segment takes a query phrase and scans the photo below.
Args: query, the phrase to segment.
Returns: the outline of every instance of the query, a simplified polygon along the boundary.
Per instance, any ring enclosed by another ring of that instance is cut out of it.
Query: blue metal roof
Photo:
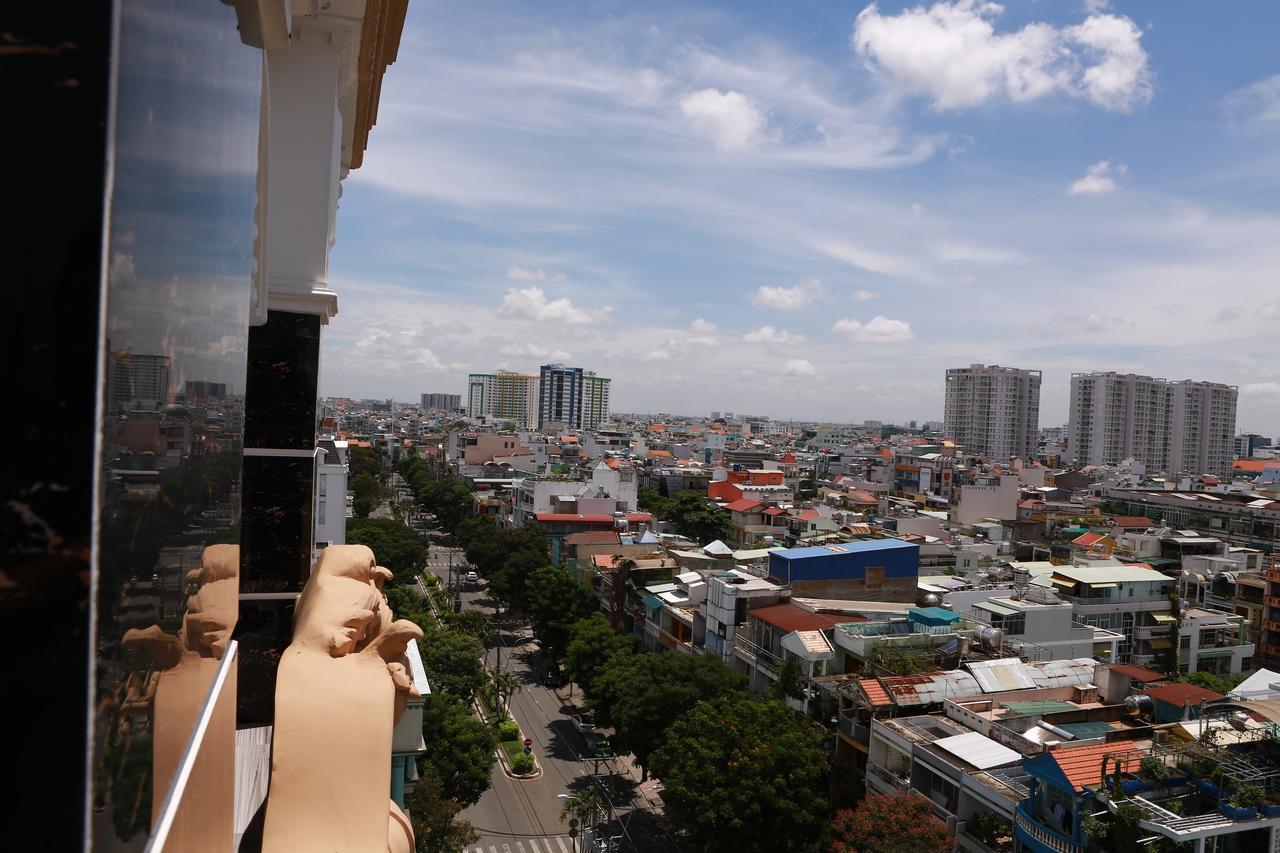
[[[837,556],[848,553],[861,553],[890,550],[917,549],[919,545],[888,537],[887,539],[855,541],[831,545],[775,550],[771,554],[788,560]]]

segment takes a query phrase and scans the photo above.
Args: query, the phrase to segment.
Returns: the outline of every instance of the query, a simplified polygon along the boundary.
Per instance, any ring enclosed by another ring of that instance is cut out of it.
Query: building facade
[[[1236,388],[1217,383],[1167,380],[1143,375],[1097,372],[1072,375],[1068,452],[1077,464],[1111,465],[1130,458],[1145,464],[1152,471],[1229,476],[1235,447]]]
[[[598,375],[593,371],[585,371],[583,378],[583,386],[580,425],[582,429],[597,429],[603,424],[609,421],[610,409],[610,379]]]
[[[468,378],[467,409],[468,417],[512,422],[518,429],[531,429],[537,427],[539,377],[501,370],[491,374],[471,374]]]
[[[1033,456],[1037,447],[1041,371],[974,364],[968,367],[947,370],[945,384],[945,434],[972,452],[997,459]]]
[[[425,411],[436,409],[443,410],[456,411],[462,408],[462,395],[445,393],[422,393],[421,398],[421,408]]]
[[[582,428],[582,408],[585,372],[579,367],[568,367],[562,364],[542,365],[540,371],[538,395],[537,424],[539,428],[554,425],[576,428]]]

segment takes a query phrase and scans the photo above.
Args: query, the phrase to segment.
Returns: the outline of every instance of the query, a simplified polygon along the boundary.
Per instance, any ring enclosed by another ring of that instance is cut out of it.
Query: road
[[[569,717],[579,711],[580,693],[570,699],[568,689],[553,690],[542,683],[537,647],[526,625],[502,625],[501,669],[516,675],[523,687],[511,698],[511,711],[533,743],[533,752],[544,772],[541,778],[522,782],[506,777],[499,763],[494,766],[491,787],[476,804],[459,815],[475,827],[481,839],[466,850],[482,853],[572,853],[575,848],[566,825],[560,821],[561,800],[557,796],[591,786],[591,775],[598,770],[616,810],[608,832],[619,840],[617,850],[670,853],[677,848],[658,827],[654,812],[661,807],[652,783],[639,785],[639,771],[628,758],[607,761],[577,760],[586,749],[583,737],[574,729]],[[463,609],[477,609],[493,617],[494,603],[481,588],[462,591]],[[427,568],[443,581],[448,578],[450,549],[432,545]],[[457,551],[453,557],[455,577],[464,558]],[[496,663],[498,649],[489,651],[489,667]]]

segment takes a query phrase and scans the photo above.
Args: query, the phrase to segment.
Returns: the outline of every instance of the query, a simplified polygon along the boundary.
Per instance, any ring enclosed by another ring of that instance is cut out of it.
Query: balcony
[[[897,776],[889,770],[878,765],[868,764],[866,770],[867,776],[873,777],[882,783],[897,791],[904,792],[908,790],[910,783],[909,778]]]
[[[842,711],[837,718],[839,732],[851,741],[864,745],[869,744],[870,732],[869,726],[861,723],[849,711]]]
[[[1015,812],[1015,831],[1033,843],[1029,847],[1033,850],[1048,850],[1057,853],[1084,853],[1085,848],[1050,830],[1027,816],[1019,805]]]

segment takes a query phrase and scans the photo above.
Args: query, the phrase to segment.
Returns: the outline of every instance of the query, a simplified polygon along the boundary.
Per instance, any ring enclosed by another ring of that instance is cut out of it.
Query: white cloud
[[[1124,175],[1127,171],[1127,167],[1123,164],[1112,165],[1109,160],[1102,160],[1088,167],[1085,175],[1074,182],[1068,188],[1068,193],[1072,195],[1085,194],[1105,194],[1114,191],[1117,185],[1114,179],[1110,176],[1113,171],[1118,175]]]
[[[574,306],[568,298],[548,300],[542,288],[534,287],[507,290],[499,312],[506,316],[523,318],[541,322],[560,322],[569,324],[580,325],[607,321],[612,311],[611,306],[595,311],[591,311]]]
[[[1250,383],[1240,386],[1240,391],[1242,395],[1254,397],[1280,398],[1280,382],[1269,382]]]
[[[858,289],[854,294],[855,301],[860,302],[867,302],[875,300],[879,294],[875,292],[863,289]]]
[[[907,322],[888,318],[878,314],[866,323],[853,319],[843,319],[836,322],[833,327],[834,331],[845,333],[850,341],[859,342],[892,343],[910,340],[914,337],[911,327]]]
[[[766,325],[743,335],[743,341],[750,343],[759,343],[769,345],[785,345],[799,343],[805,340],[804,335],[794,334],[782,329],[777,329],[771,325]]]
[[[792,287],[770,286],[760,286],[749,299],[754,304],[785,311],[795,311],[805,308],[824,295],[824,290],[820,279],[810,279]]]
[[[813,376],[817,374],[815,367],[807,360],[803,359],[788,360],[784,366],[784,371],[787,375],[796,376]]]
[[[656,361],[668,361],[672,359],[671,352],[664,350],[655,349],[641,353],[636,357],[641,361],[651,362]]]
[[[566,276],[562,273],[549,274],[541,269],[530,269],[512,265],[506,270],[506,277],[511,280],[518,281],[536,281],[543,282],[548,281],[557,282],[566,280]]]
[[[767,123],[765,115],[750,98],[737,91],[721,91],[711,87],[686,95],[680,102],[680,110],[697,132],[708,137],[722,150],[733,150],[747,147],[756,141]]]
[[[690,326],[691,331],[699,335],[707,335],[714,334],[717,330],[717,325],[702,318],[698,318],[693,321]]]
[[[1269,122],[1280,121],[1280,73],[1258,81],[1228,96],[1226,100],[1227,107],[1238,118],[1247,121]]]
[[[1084,52],[1097,62],[1084,70],[1078,83],[1085,98],[1104,109],[1127,112],[1136,105],[1151,100],[1153,75],[1148,65],[1148,55],[1141,45],[1141,32],[1130,18],[1109,14],[1093,14],[1081,24],[1065,30],[1067,39],[1084,48]]]
[[[522,358],[544,359],[554,362],[565,362],[571,359],[572,355],[564,350],[548,348],[534,343],[506,344],[499,349],[500,354],[511,357]]]
[[[996,33],[993,22],[1004,9],[998,4],[977,0],[941,0],[929,7],[915,6],[895,15],[883,15],[873,2],[857,16],[851,39],[854,49],[873,68],[908,93],[930,98],[937,109],[969,108],[997,98],[1023,103],[1058,92],[1082,97],[1106,109],[1126,111],[1151,97],[1151,76],[1140,32],[1129,18],[1092,11],[1082,24],[1062,29],[1035,21],[1016,31]]]

